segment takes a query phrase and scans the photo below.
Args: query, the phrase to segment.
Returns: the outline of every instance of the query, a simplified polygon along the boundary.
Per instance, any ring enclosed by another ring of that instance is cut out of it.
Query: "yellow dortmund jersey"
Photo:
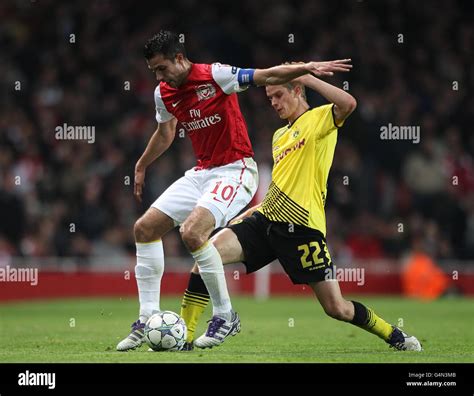
[[[326,223],[324,207],[327,193],[327,181],[334,154],[337,138],[337,127],[334,120],[332,111],[333,105],[329,104],[306,111],[292,124],[279,129],[275,132],[272,143],[274,163],[272,174],[272,182],[259,210],[266,217],[271,221],[292,223],[309,227],[318,230],[326,236]]]

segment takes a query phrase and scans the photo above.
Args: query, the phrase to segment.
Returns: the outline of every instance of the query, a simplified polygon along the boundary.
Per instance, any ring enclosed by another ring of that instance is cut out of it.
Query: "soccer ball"
[[[184,319],[177,314],[171,311],[160,311],[160,312],[153,314],[148,320],[145,325],[144,333],[146,342],[153,351],[176,351],[181,349],[185,343],[186,339],[187,329]]]

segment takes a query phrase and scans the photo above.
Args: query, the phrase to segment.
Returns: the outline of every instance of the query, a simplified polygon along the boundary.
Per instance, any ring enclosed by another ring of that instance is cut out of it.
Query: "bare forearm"
[[[304,64],[300,64],[296,65],[281,65],[262,70],[262,76],[263,78],[258,85],[276,85],[285,84],[294,79],[307,73],[308,71]]]
[[[309,73],[319,77],[331,76],[336,72],[348,72],[353,67],[350,63],[351,59],[341,59],[343,60],[338,60],[322,62],[293,63],[276,66],[266,69],[256,69],[254,75],[254,81],[255,85],[279,85],[288,83],[292,80]]]
[[[330,102],[335,104],[339,109],[346,111],[355,108],[355,98],[351,95],[343,90],[317,78],[310,75],[304,76],[303,84],[307,87],[317,92],[325,98]]]
[[[145,169],[160,156],[169,148],[172,142],[172,139],[170,139],[165,135],[162,134],[158,128],[154,133],[150,139],[144,152],[140,158],[137,162],[137,167]]]

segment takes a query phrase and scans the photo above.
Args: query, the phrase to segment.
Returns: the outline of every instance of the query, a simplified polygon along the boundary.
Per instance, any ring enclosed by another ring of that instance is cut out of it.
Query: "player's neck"
[[[192,68],[193,63],[190,61],[186,59],[185,62],[185,68],[184,77],[180,85],[181,86],[187,82],[188,78]]]
[[[288,116],[287,120],[290,126],[303,114],[309,109],[309,105],[306,103],[301,103],[297,108],[293,114],[289,117]]]

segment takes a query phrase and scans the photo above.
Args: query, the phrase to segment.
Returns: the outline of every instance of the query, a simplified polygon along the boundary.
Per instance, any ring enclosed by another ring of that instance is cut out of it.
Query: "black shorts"
[[[333,272],[333,266],[324,236],[321,232],[307,227],[289,223],[272,222],[259,212],[255,212],[252,216],[245,218],[240,222],[229,227],[236,235],[243,249],[247,273],[255,272],[276,259],[278,259],[294,284],[305,284],[330,279]]]

